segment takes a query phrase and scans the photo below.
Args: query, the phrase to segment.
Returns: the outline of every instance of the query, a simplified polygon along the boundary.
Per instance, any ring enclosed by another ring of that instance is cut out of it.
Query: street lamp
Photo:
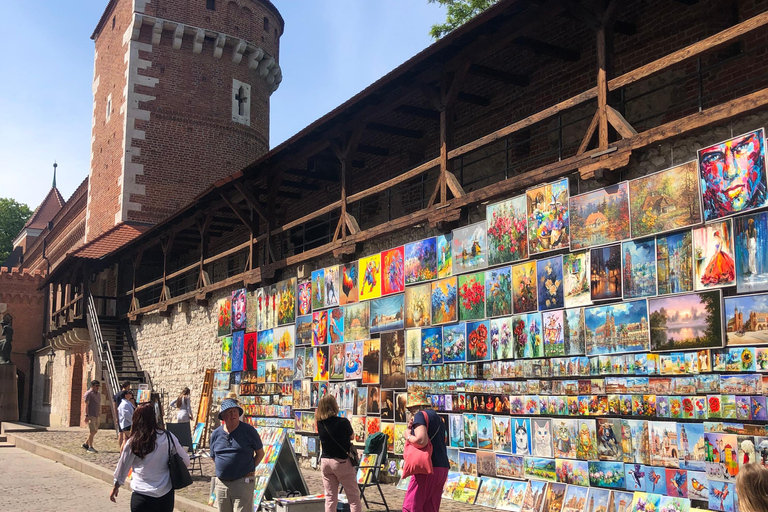
[[[56,354],[55,355],[55,351],[52,347],[50,351],[47,355],[48,361],[48,362],[52,364],[53,364]]]

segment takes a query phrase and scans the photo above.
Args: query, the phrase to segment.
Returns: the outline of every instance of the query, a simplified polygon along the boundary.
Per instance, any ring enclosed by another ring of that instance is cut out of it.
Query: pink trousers
[[[438,512],[440,507],[441,498],[444,486],[449,472],[449,468],[438,467],[434,467],[432,475],[421,474],[412,476],[403,503],[403,512]]]
[[[351,512],[362,512],[362,508],[359,490],[356,477],[356,472],[349,459],[337,459],[321,458],[321,471],[323,479],[325,498],[325,512],[336,512],[338,497],[339,483],[343,486],[347,499],[349,503]]]

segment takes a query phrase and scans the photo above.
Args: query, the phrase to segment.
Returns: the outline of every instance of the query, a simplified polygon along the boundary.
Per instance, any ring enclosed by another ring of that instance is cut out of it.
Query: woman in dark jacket
[[[326,394],[319,402],[316,414],[317,428],[322,448],[321,461],[321,470],[326,498],[325,507],[325,512],[336,512],[339,484],[343,485],[350,508],[350,512],[362,512],[362,507],[355,469],[349,457],[349,453],[354,435],[350,422],[345,418],[338,417],[339,408],[333,395]]]

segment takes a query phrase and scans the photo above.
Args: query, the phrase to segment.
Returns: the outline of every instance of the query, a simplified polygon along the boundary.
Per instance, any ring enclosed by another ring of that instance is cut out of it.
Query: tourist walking
[[[177,410],[177,423],[190,423],[192,415],[191,406],[190,389],[186,386],[177,399],[172,402],[171,407]]]
[[[338,416],[339,410],[338,405],[333,395],[327,394],[320,399],[316,413],[317,429],[322,447],[321,462],[321,470],[323,481],[325,497],[325,512],[335,512],[338,501],[339,483],[343,486],[350,508],[350,512],[362,512],[362,506],[356,478],[356,470],[349,456],[354,433],[349,420]]]
[[[101,398],[100,391],[100,382],[97,380],[92,380],[90,389],[84,395],[83,400],[86,405],[86,419],[89,429],[89,434],[87,440],[82,446],[87,452],[94,453],[99,453],[93,447],[93,443],[96,433],[98,432],[100,420],[100,402]]]
[[[118,408],[118,419],[120,439],[120,447],[121,453],[125,443],[130,435],[131,427],[133,420],[133,416],[135,409],[135,405],[133,401],[133,393],[131,390],[127,390]]]
[[[424,448],[430,441],[433,449],[431,459],[433,470],[433,474],[417,474],[412,476],[403,502],[403,512],[438,512],[440,505],[443,488],[450,468],[445,441],[445,429],[442,421],[434,410],[429,407],[429,403],[423,391],[417,391],[408,394],[407,407],[411,416],[406,433],[406,442]]]
[[[227,398],[222,402],[218,417],[223,423],[211,433],[210,444],[210,457],[214,460],[216,476],[215,493],[219,512],[241,512],[253,510],[253,499],[255,483],[254,471],[264,456],[263,445],[257,430],[249,424],[239,421],[244,412],[234,399]]]
[[[158,426],[154,405],[150,402],[138,406],[133,415],[130,435],[123,448],[114,475],[114,486],[110,496],[111,502],[116,502],[119,490],[132,469],[131,486],[133,491],[130,504],[132,512],[173,512],[175,497],[169,469],[169,455],[177,453],[188,468],[190,460],[186,449],[182,447],[174,435]]]
[[[126,394],[131,388],[131,382],[126,380],[121,383],[121,390],[113,395],[113,400],[115,408],[117,412],[116,416],[120,417],[119,416],[119,408]],[[118,438],[118,442],[121,448],[121,449],[127,439],[128,435],[122,431],[119,431]]]

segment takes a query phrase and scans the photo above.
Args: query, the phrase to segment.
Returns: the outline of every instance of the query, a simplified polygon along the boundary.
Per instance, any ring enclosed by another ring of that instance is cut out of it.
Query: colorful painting
[[[493,450],[493,417],[490,415],[482,414],[478,414],[477,417],[478,443],[478,448],[482,450]]]
[[[296,329],[296,342],[297,346],[311,345],[313,337],[313,314],[309,314],[297,317],[295,331]]]
[[[257,356],[258,360],[274,359],[277,358],[277,351],[275,350],[274,339],[274,331],[270,329],[258,333],[257,350]]]
[[[390,295],[396,293],[400,293],[404,291],[405,285],[404,246],[381,252],[382,274],[382,295]]]
[[[522,505],[522,512],[539,512],[541,511],[548,484],[548,482],[537,480],[530,480],[529,484],[525,493]]]
[[[588,356],[649,351],[649,336],[647,304],[645,299],[637,301],[585,308],[585,333],[586,351]]]
[[[280,325],[294,324],[296,316],[296,278],[292,278],[287,280],[282,281],[277,284],[278,299],[277,318],[277,324]]]
[[[437,249],[437,242],[435,237],[404,245],[404,249],[405,267],[405,284],[413,284],[421,282],[435,280],[438,276]]]
[[[489,351],[488,336],[489,326],[488,321],[480,321],[478,322],[469,322],[466,327],[467,335],[467,361],[470,362],[489,360]]]
[[[568,178],[553,183],[526,190],[528,226],[529,252],[531,256],[548,251],[569,248],[570,240],[569,195]]]
[[[345,305],[355,303],[359,301],[358,282],[359,271],[358,262],[357,261],[340,266],[340,288],[339,305]]]
[[[431,283],[431,319],[433,325],[437,325],[454,322],[458,320],[457,302],[457,278],[453,277],[444,279]]]
[[[648,299],[648,304],[650,327],[651,351],[672,351],[711,348],[719,348],[723,347],[721,293],[718,289],[712,291]]]
[[[222,344],[221,349],[221,372],[230,372],[232,367],[232,336],[226,336],[221,339]]]
[[[328,311],[316,311],[312,313],[313,320],[312,321],[312,345],[316,346],[324,344],[327,342],[328,316]]]
[[[381,336],[381,351],[382,355],[381,370],[381,383],[382,387],[390,389],[403,389],[406,387],[405,366],[405,346],[404,331],[400,330],[399,331],[383,333]]]
[[[247,300],[246,295],[246,288],[238,289],[231,292],[231,301],[232,313],[231,317],[232,327],[233,330],[241,330],[246,328],[246,304]]]
[[[527,481],[519,481],[503,480],[503,490],[501,498],[497,506],[497,510],[516,512],[521,512],[524,497],[527,489],[528,483]]]
[[[243,370],[244,352],[244,331],[234,331],[232,334],[232,367],[231,371],[238,372]]]
[[[460,323],[458,324],[448,325],[443,327],[442,337],[443,337],[443,352],[444,363],[463,362],[466,360],[466,349],[467,345],[466,330],[466,323]]]
[[[753,294],[755,295],[725,297],[725,321],[727,341],[727,345],[731,346],[760,344],[758,345],[768,344],[768,294]]]
[[[363,342],[363,367],[362,384],[379,384],[380,380],[380,339],[370,339]]]
[[[322,346],[314,347],[313,354],[313,367],[315,371],[313,379],[315,381],[327,381],[329,378],[329,347],[327,346]]]
[[[578,355],[583,355],[585,352],[585,317],[583,308],[566,309],[563,319],[564,325],[564,347],[565,355],[571,356]]]
[[[421,329],[409,329],[405,331],[406,343],[406,365],[422,365],[422,360],[421,333]]]
[[[485,316],[485,276],[483,272],[463,275],[458,276],[459,310],[459,318],[461,321],[483,319]]]
[[[736,284],[738,293],[758,292],[768,290],[768,251],[758,249],[768,247],[768,213],[763,213],[733,218],[736,268]]]
[[[219,300],[217,304],[218,306],[218,325],[217,334],[219,337],[228,335],[232,333],[231,320],[231,299],[228,297]]]
[[[431,285],[427,283],[419,285],[405,287],[405,327],[410,328],[428,326],[431,324]]]
[[[258,329],[258,303],[256,290],[246,293],[246,332],[256,332]]]
[[[488,250],[488,265],[494,265],[528,259],[528,239],[526,203],[526,196],[522,195],[504,201],[487,206],[486,211]]]
[[[590,488],[576,485],[569,485],[564,498],[562,512],[583,512],[587,506],[587,496]]]
[[[588,464],[590,486],[618,489],[625,489],[625,476],[624,465],[622,462],[604,461],[589,461]]]
[[[485,271],[485,278],[486,316],[491,317],[504,316],[512,313],[512,286],[511,267],[503,267]]]
[[[582,252],[563,254],[563,290],[565,305],[567,307],[574,307],[588,305],[592,304],[590,292],[590,281],[589,277],[590,265],[590,251],[584,251]]]
[[[556,464],[555,460],[550,458],[530,457],[524,457],[524,475],[528,477],[546,480],[554,482],[556,479]]]
[[[629,194],[627,181],[570,198],[571,232],[570,249],[575,250],[621,241],[630,238]]]
[[[274,342],[277,347],[277,358],[282,359],[294,359],[295,341],[294,335],[295,331],[293,326],[282,326],[274,329]]]
[[[564,310],[558,310],[556,311],[547,311],[542,313],[542,323],[544,346],[544,352],[546,357],[555,357],[565,355],[564,328]]]
[[[593,487],[589,489],[589,495],[587,507],[585,508],[585,512],[608,512],[611,499],[611,491],[608,489],[601,489]]]
[[[514,341],[512,331],[512,324],[511,317],[490,319],[490,342],[491,350],[490,359],[494,360],[503,359],[512,359],[514,351]]]
[[[513,309],[514,313],[524,313],[538,311],[537,290],[536,265],[536,261],[531,261],[516,265],[511,266],[512,278]]]
[[[629,191],[631,215],[631,233],[633,238],[640,238],[645,236],[659,234],[699,224],[702,220],[701,209],[701,200],[696,160],[686,163],[652,174],[629,181]]]
[[[430,328],[425,328],[421,329],[421,364],[428,365],[440,365],[444,364],[442,346],[442,328],[438,327],[434,327]]]
[[[654,237],[646,240],[630,241],[622,243],[623,295],[625,300],[657,295],[656,256],[656,246]]]
[[[257,333],[246,333],[244,339],[244,350],[243,371],[255,371],[257,364]]]
[[[590,286],[591,300],[596,301],[612,299],[620,299],[622,296],[621,253],[621,245],[616,245],[590,250]]]
[[[454,275],[474,271],[485,268],[488,264],[487,253],[487,240],[486,223],[484,221],[454,230],[452,236],[451,250],[452,254],[453,272]]]
[[[705,226],[692,231],[694,262],[694,289],[698,290],[735,285],[735,265],[731,224],[730,219]]]
[[[544,357],[544,351],[541,326],[541,313],[528,313],[530,314],[514,315],[511,318],[511,326],[514,345],[515,357],[519,359],[526,358],[535,358]]]
[[[325,269],[320,269],[311,272],[311,287],[312,295],[311,304],[312,310],[319,310],[325,308]]]
[[[312,283],[311,279],[306,279],[298,282],[297,301],[299,315],[306,315],[312,312]]]
[[[345,341],[358,341],[363,340],[369,337],[370,313],[368,301],[344,306],[344,337]]]
[[[359,260],[358,274],[359,276],[359,297],[361,301],[381,297],[382,277],[381,254],[379,253]]]
[[[709,492],[709,497],[708,506],[710,510],[726,512],[734,512],[735,506],[734,507],[736,489],[734,483],[708,480]]]
[[[339,273],[340,267],[337,265],[324,269],[324,280],[325,290],[323,298],[324,298],[324,307],[335,307],[339,305],[340,276]]]
[[[395,330],[404,328],[404,311],[405,307],[403,294],[375,299],[370,302],[370,333],[373,334],[381,332]]]
[[[354,342],[349,342],[345,343],[345,359],[344,378],[347,380],[355,380],[362,379],[364,350],[364,344],[361,340]]]
[[[328,336],[328,344],[343,343],[344,341],[344,308],[338,307],[328,311],[328,326],[327,330]]]
[[[762,128],[698,150],[698,163],[703,201],[704,221],[711,221],[765,206],[768,202],[766,178],[765,137],[764,130]]]
[[[658,291],[659,295],[689,292],[694,290],[693,279],[693,251],[691,230],[656,237],[656,252]]]
[[[437,279],[443,279],[453,275],[452,250],[452,234],[450,233],[443,235],[438,235],[436,238],[437,256]]]
[[[542,311],[561,308],[565,307],[564,306],[563,275],[562,256],[556,256],[548,258],[536,260],[537,278],[538,309]]]

